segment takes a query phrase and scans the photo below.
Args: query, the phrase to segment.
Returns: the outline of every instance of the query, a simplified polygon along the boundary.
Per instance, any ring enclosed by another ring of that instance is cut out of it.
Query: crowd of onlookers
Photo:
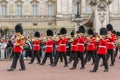
[[[13,55],[14,55],[13,52],[14,38],[15,40],[14,36],[15,36],[13,32],[8,33],[10,34],[5,35],[1,35],[0,40],[0,60],[8,59],[12,59]],[[32,32],[25,32],[24,34],[25,42],[23,54],[24,55],[24,59],[29,58],[31,57],[32,53],[32,41],[34,32],[30,31]],[[45,46],[41,44],[41,49],[40,54],[42,58],[42,53],[44,53],[44,50]],[[45,33],[41,33],[41,37],[45,37]]]

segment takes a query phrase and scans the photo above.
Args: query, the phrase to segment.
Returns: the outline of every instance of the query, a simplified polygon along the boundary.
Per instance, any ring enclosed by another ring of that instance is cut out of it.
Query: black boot
[[[92,70],[89,71],[91,72],[96,72],[96,70],[94,69]]]
[[[7,71],[14,71],[14,68],[9,68],[11,69],[7,69]]]
[[[105,68],[104,72],[108,72],[110,70],[106,69]]]
[[[19,69],[19,71],[23,71],[27,69]]]
[[[51,66],[56,66],[56,64],[51,64]]]
[[[85,67],[81,67],[80,69],[85,69]]]
[[[37,64],[40,64],[40,62],[37,62]]]
[[[64,65],[64,67],[68,67],[68,65]]]
[[[44,65],[44,63],[39,64],[42,65]]]
[[[72,67],[72,68],[69,69],[71,70],[76,69],[76,67]]]
[[[114,64],[110,64],[109,66],[114,66]]]
[[[33,64],[33,62],[29,62],[28,64]]]

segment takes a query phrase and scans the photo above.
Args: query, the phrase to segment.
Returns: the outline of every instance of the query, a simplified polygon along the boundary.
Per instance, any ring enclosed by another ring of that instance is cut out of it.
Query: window
[[[37,15],[37,5],[32,5],[32,15]]]
[[[6,5],[2,5],[2,16],[8,15],[7,14],[7,6]]]
[[[17,5],[17,15],[20,16],[22,15],[22,5]]]
[[[48,15],[51,16],[53,15],[53,10],[52,5],[48,5]]]
[[[92,12],[92,8],[89,4],[86,8],[86,13],[91,13]]]
[[[74,8],[73,11],[74,9],[74,14],[77,15],[77,4],[74,4]]]

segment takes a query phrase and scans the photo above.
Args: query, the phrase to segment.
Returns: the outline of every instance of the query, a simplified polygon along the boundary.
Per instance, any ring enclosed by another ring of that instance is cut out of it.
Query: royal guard
[[[17,68],[16,67],[18,59],[20,60],[20,63],[21,69],[18,70],[22,71],[25,70],[25,66],[23,58],[23,53],[22,55],[23,50],[24,40],[24,38],[22,34],[23,34],[23,29],[21,25],[19,24],[18,23],[15,27],[15,33],[16,31],[15,36],[15,38],[14,41],[15,39],[14,43],[15,41],[14,46],[14,52],[13,50],[14,54],[13,61],[11,66],[10,69],[6,70],[9,71],[15,71],[13,70]]]
[[[36,57],[38,61],[37,64],[40,64],[41,63],[40,56],[39,51],[40,53],[40,46],[41,42],[40,38],[40,34],[37,30],[37,32],[35,32],[34,37],[32,41],[33,49],[32,56],[30,62],[27,64],[33,64],[35,57]]]
[[[96,72],[98,69],[99,62],[100,58],[102,58],[105,68],[104,72],[108,72],[108,64],[106,59],[107,49],[107,39],[106,41],[107,29],[105,28],[101,28],[100,31],[100,35],[101,37],[100,38],[96,38],[96,41],[98,45],[98,48],[96,57],[95,64],[93,70],[90,70],[90,72]]]
[[[86,39],[84,35],[85,31],[85,28],[82,26],[80,26],[79,29],[79,34],[77,34],[78,38],[77,45],[77,49],[75,54],[73,55],[75,55],[74,58],[75,56],[74,61],[72,68],[69,69],[71,70],[76,69],[78,62],[78,58],[80,58],[81,62],[81,68],[79,69],[85,69],[84,64],[84,55],[83,57],[85,49],[85,48],[84,44]]]
[[[71,44],[70,54],[69,63],[73,62],[71,61],[74,60],[74,54],[76,53],[77,47],[78,39],[74,32],[71,32],[71,36],[70,40]]]
[[[113,26],[110,24],[109,23],[106,27],[108,31],[108,37],[107,35],[108,39],[107,37],[108,43],[107,49],[108,49],[106,57],[107,57],[107,61],[111,55],[111,62],[110,66],[114,66],[114,55],[115,43],[114,45],[115,40],[115,36],[112,32],[113,30]]]
[[[85,59],[85,65],[86,63],[88,58],[91,57],[93,61],[93,65],[95,62],[95,56],[96,44],[96,40],[94,36],[93,38],[94,33],[92,29],[89,29],[88,32],[88,36],[86,40],[87,46],[86,51],[87,49],[87,53]]]
[[[46,35],[47,33],[46,41],[44,42],[46,46],[45,53],[45,55],[41,64],[42,65],[44,65],[46,62],[48,55],[50,58],[50,65],[54,64],[53,63],[53,59],[52,55],[53,51],[53,46],[54,40],[52,39],[53,33],[53,31],[51,30],[47,30]]]
[[[59,49],[60,45],[59,47],[60,43],[61,39],[62,39],[60,34],[59,32],[55,38],[56,49],[56,53],[54,57],[54,61],[56,57],[59,52]],[[63,62],[63,59],[61,55],[60,58],[60,62]]]
[[[64,67],[68,67],[68,64],[66,56],[66,50],[67,52],[66,46],[68,39],[67,37],[66,39],[66,35],[67,31],[66,28],[61,28],[60,33],[61,36],[60,41],[58,47],[59,45],[58,50],[58,54],[57,52],[56,57],[54,63],[50,66],[56,66],[60,57],[61,56],[62,56],[65,62],[63,63],[65,64]]]

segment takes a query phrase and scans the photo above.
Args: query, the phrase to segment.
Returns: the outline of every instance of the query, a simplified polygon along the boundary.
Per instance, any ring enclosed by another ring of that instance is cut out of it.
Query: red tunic
[[[92,51],[96,50],[96,45],[95,47],[96,41],[94,37],[91,37],[89,42],[88,43],[87,47],[87,51]]]
[[[56,47],[57,45],[56,51],[59,52],[59,47],[61,39],[57,40],[59,41],[56,41]]]
[[[75,39],[74,40],[71,44],[71,51],[76,51],[77,50],[77,46],[78,40],[77,38]]]
[[[66,46],[68,39],[67,38],[64,38],[60,39],[59,49],[58,52],[66,52]]]
[[[33,42],[33,50],[35,51],[39,51],[40,49],[40,45],[41,41],[40,40],[36,40],[34,41]]]
[[[107,40],[105,39],[103,39],[99,41],[98,44],[98,49],[97,54],[105,54],[103,55],[107,54]]]
[[[45,52],[48,53],[52,53],[53,51],[53,45],[54,41],[51,39],[49,40],[47,40],[46,44],[45,42],[46,46]]]
[[[77,50],[75,51],[80,52],[84,53],[85,49],[84,45],[86,38],[84,37],[79,37],[78,40],[77,46]]]
[[[107,39],[108,43],[107,49],[114,49],[115,47],[114,43],[115,39],[115,35],[113,34],[111,34],[111,38],[109,38]]]
[[[24,39],[24,38],[21,34],[20,38],[16,37],[14,45],[14,52],[17,53],[22,53],[23,51]]]

